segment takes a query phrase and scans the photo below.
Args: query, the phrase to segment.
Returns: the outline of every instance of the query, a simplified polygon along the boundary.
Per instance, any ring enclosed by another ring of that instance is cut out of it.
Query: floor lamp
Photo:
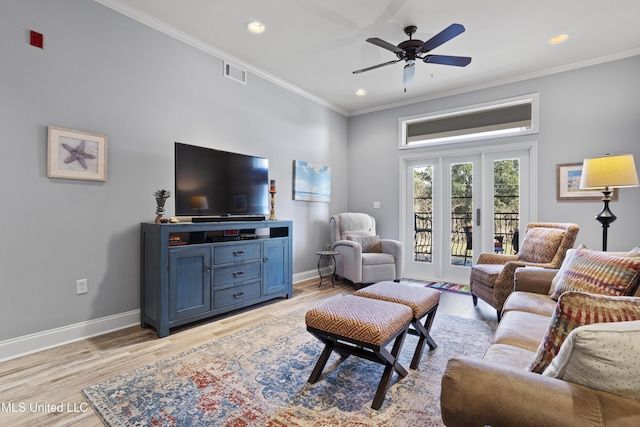
[[[603,157],[591,158],[584,159],[580,185],[580,189],[601,189],[604,196],[602,200],[604,204],[602,211],[595,217],[602,225],[603,230],[602,247],[603,251],[607,251],[607,231],[610,224],[615,221],[617,217],[609,209],[610,196],[613,188],[628,187],[637,187],[639,183],[633,155],[628,154],[626,155],[607,155]]]

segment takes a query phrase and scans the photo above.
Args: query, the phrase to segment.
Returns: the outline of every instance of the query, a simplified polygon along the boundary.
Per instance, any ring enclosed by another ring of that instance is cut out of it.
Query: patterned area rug
[[[441,377],[449,357],[462,355],[481,357],[493,334],[496,325],[449,315],[436,315],[431,334],[439,346],[433,351],[425,351],[419,369],[413,370],[400,382],[395,375],[383,406],[377,411],[370,408],[383,369],[382,365],[352,356],[342,361],[333,353],[320,380],[313,385],[306,382],[324,345],[305,330],[303,309],[132,371],[83,390],[83,394],[107,426],[157,425],[174,426],[441,426],[439,398]],[[417,338],[408,334],[401,355],[401,364],[408,368]]]
[[[468,285],[451,283],[447,282],[429,282],[424,286],[431,288],[443,291],[470,295],[470,286]]]

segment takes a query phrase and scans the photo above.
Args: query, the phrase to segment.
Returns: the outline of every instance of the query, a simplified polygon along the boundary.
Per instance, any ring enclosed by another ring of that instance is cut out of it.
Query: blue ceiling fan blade
[[[428,52],[459,35],[465,31],[465,27],[463,25],[454,23],[427,41],[420,47],[419,52]]]
[[[441,55],[428,55],[423,58],[424,63],[430,63],[455,66],[464,67],[468,65],[471,62],[472,58],[468,57],[464,57]]]

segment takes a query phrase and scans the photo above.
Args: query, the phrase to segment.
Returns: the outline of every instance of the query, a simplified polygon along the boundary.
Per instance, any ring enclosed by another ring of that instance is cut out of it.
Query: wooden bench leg
[[[418,341],[410,366],[411,369],[417,369],[424,350],[424,345],[426,340],[431,350],[437,348],[437,344],[430,334],[430,330],[435,317],[438,305],[436,305],[425,314],[425,319],[424,326],[420,321],[420,319],[415,319],[412,323],[414,329],[408,331],[411,333],[419,337]]]
[[[336,340],[331,338],[331,337],[316,333],[311,333],[321,341],[325,343],[325,346],[310,376],[308,380],[309,383],[315,383],[319,378],[332,352],[335,351],[340,355],[343,360],[349,357],[350,353],[340,348]]]
[[[325,346],[308,380],[309,383],[315,383],[319,378],[333,350],[333,342],[325,342]]]
[[[325,346],[308,380],[309,384],[317,382],[321,375],[332,352],[335,351],[345,358],[350,355],[354,355],[384,365],[385,367],[382,377],[378,385],[371,408],[378,410],[380,408],[385,398],[393,373],[397,372],[400,378],[404,378],[408,373],[406,369],[398,362],[398,355],[400,352],[409,328],[409,323],[408,323],[387,341],[379,346],[356,341],[339,335],[328,334],[320,330],[308,327],[307,330],[325,344]],[[386,345],[392,340],[395,340],[390,353],[386,348]]]
[[[395,339],[391,354],[383,347],[378,351],[374,352],[380,357],[380,359],[385,361],[385,369],[377,389],[371,408],[377,410],[379,409],[384,401],[394,370],[403,379],[408,373],[405,368],[400,365],[397,359],[398,354],[402,346],[407,333],[406,329]]]

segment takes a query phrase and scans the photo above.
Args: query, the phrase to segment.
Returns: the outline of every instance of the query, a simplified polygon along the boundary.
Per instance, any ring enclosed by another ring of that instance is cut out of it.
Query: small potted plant
[[[156,190],[154,193],[157,205],[156,212],[157,218],[156,216],[155,222],[157,223],[161,222],[164,212],[165,200],[171,196],[171,192],[162,188],[161,190]]]

